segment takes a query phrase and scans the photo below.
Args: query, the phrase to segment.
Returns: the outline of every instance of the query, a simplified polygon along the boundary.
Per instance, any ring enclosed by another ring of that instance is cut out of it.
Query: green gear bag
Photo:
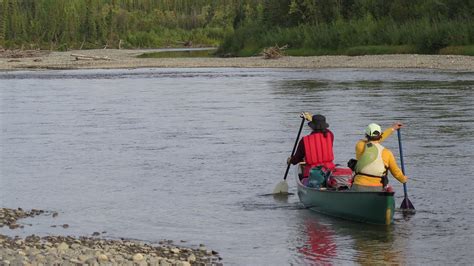
[[[323,168],[323,166],[317,166],[310,169],[308,185],[309,187],[318,188],[324,186],[325,186],[327,178],[328,178],[329,174],[329,172],[326,172]]]

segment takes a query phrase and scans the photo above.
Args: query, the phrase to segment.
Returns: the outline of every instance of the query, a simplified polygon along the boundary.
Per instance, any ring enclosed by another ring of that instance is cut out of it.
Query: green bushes
[[[422,19],[399,24],[391,18],[376,20],[370,15],[361,19],[348,21],[338,20],[331,23],[321,23],[314,25],[302,25],[288,28],[276,27],[263,31],[257,26],[253,26],[239,29],[232,35],[226,37],[217,53],[222,54],[230,53],[234,55],[242,55],[242,51],[252,50],[254,55],[265,48],[276,44],[280,46],[287,44],[289,45],[288,55],[345,54],[349,55],[374,54],[412,53],[435,54],[447,46],[455,46],[472,44],[474,23],[472,21],[444,20],[433,21],[428,19]],[[465,51],[457,49],[444,51]],[[252,54],[247,52],[243,54]]]
[[[339,54],[396,53],[413,52],[417,53],[462,52],[471,53],[469,48],[446,48],[453,47],[465,47],[474,44],[474,2],[462,0],[422,0],[416,1],[402,0],[380,1],[371,0],[343,1],[315,0],[233,0],[227,1],[205,0],[184,0],[174,1],[166,0],[142,1],[120,0],[74,0],[62,1],[40,0],[30,1],[0,0],[0,45],[7,48],[37,47],[64,50],[82,48],[148,48],[181,46],[190,41],[195,46],[219,46],[218,54],[226,55],[249,56],[259,54],[264,47],[289,44],[288,54],[300,55],[323,54]]]

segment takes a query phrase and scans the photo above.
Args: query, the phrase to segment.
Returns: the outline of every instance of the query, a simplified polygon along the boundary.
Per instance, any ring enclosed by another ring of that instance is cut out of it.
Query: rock
[[[141,261],[137,263],[138,265],[139,266],[148,266],[148,263],[144,260]]]
[[[98,232],[93,232],[92,236],[98,236],[101,234]]]
[[[19,227],[21,227],[17,224],[10,224],[9,227],[11,229],[15,229]]]
[[[175,254],[179,254],[180,253],[180,249],[176,248],[171,248],[171,250],[170,251]]]
[[[191,266],[191,264],[189,262],[185,261],[180,261],[176,263],[176,266]]]
[[[162,266],[171,266],[173,265],[172,262],[167,261],[169,260],[162,259],[164,260],[161,260],[159,265]]]
[[[77,259],[71,258],[73,259],[69,259],[69,263],[70,262],[74,264],[81,264],[81,261]]]
[[[62,227],[64,228],[68,228],[70,226],[67,224],[63,224]]]
[[[97,260],[99,261],[99,263],[107,262],[108,261],[108,257],[104,254],[100,254],[97,256]]]
[[[46,258],[44,258],[46,257],[40,254],[38,254],[37,256],[36,254],[35,261],[38,262],[44,262]]]
[[[144,258],[142,254],[140,253],[135,253],[137,254],[133,255],[132,260],[135,262],[139,262],[143,260]]]
[[[86,260],[85,263],[89,265],[94,265],[98,264],[96,258],[90,258]]]
[[[196,256],[194,254],[190,254],[192,255],[188,256],[187,261],[192,263],[196,261]]]
[[[88,260],[90,258],[87,256],[82,254],[78,256],[78,260],[82,262],[84,262]]]
[[[116,255],[112,258],[119,264],[124,261],[124,259],[122,255]]]
[[[57,250],[60,251],[65,251],[69,249],[69,245],[67,243],[63,242],[61,243],[57,246]]]

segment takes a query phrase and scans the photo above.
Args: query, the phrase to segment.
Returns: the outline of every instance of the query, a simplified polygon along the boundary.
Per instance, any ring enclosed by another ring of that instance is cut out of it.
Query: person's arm
[[[356,159],[357,160],[359,160],[363,153],[365,149],[365,147],[366,141],[362,140],[361,140],[359,141],[358,141],[355,147]]]
[[[403,126],[404,125],[396,121],[391,127],[386,129],[382,134],[382,136],[380,140],[379,141],[380,143],[387,139],[388,137],[392,135],[394,131],[395,131]]]
[[[304,161],[305,151],[304,143],[303,138],[299,141],[299,142],[297,149],[294,155],[291,157],[290,162],[290,163],[294,165],[300,162]]]
[[[383,156],[384,162],[386,162],[388,163],[388,167],[391,173],[396,179],[402,183],[406,183],[408,178],[408,177],[404,175],[402,171],[398,166],[396,162],[395,158],[393,154],[390,150],[386,149],[384,149],[382,156]]]

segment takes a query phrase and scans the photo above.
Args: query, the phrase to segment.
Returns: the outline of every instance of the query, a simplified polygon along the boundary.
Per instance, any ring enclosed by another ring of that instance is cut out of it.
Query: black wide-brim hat
[[[313,120],[309,122],[308,125],[310,127],[314,130],[323,130],[328,128],[329,126],[330,125],[326,122],[326,118],[322,115],[313,115],[312,119]]]

